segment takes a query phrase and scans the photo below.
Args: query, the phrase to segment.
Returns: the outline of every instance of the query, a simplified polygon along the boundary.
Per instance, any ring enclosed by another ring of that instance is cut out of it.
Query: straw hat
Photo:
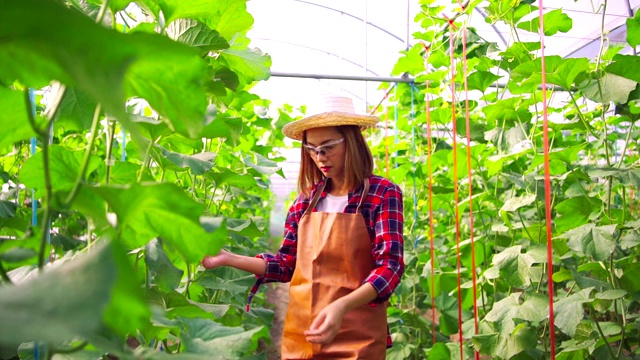
[[[354,125],[359,126],[363,129],[375,126],[380,121],[379,117],[373,116],[356,114],[353,103],[351,98],[335,95],[326,95],[319,98],[317,102],[310,104],[307,108],[307,116],[303,119],[292,122],[283,127],[283,131],[284,135],[295,140],[302,141],[304,131],[314,128],[348,125]]]

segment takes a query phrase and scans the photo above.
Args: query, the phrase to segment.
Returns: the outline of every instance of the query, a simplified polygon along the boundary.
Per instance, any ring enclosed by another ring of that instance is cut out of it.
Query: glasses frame
[[[345,138],[341,138],[326,143],[317,147],[312,146],[307,144],[303,144],[303,146],[309,155],[313,157],[317,157],[318,155],[322,155],[326,157],[330,157],[334,155],[333,152],[336,149],[323,149],[329,147],[333,147],[340,144],[340,143],[344,142]],[[331,153],[328,152],[331,151]]]

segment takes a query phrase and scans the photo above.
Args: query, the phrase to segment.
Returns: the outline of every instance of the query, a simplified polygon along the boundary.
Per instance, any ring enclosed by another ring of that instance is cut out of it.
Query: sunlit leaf
[[[544,26],[544,34],[547,36],[551,36],[559,32],[563,32],[565,33],[572,29],[573,23],[572,19],[560,9],[556,9],[548,12],[543,16]],[[517,28],[536,33],[538,33],[540,26],[540,17],[536,17],[529,21],[518,23]]]
[[[3,87],[0,87],[0,113],[0,127],[2,130],[2,135],[0,138],[0,149],[19,141],[26,140],[36,135],[35,134],[28,122],[28,111],[24,93],[20,91],[13,91]],[[2,78],[1,73],[0,78]]]
[[[54,191],[68,191],[72,189],[79,174],[84,155],[84,151],[71,151],[60,145],[51,145],[49,148],[49,167],[51,179],[51,186]],[[44,161],[43,153],[40,151],[33,155],[24,163],[20,179],[26,186],[36,190],[36,197],[43,196],[45,189]],[[87,169],[88,173],[96,169],[100,163],[100,159],[91,155]]]
[[[567,239],[567,245],[573,250],[580,254],[590,256],[596,260],[601,261],[608,259],[610,255],[615,249],[616,244],[613,238],[613,233],[616,229],[616,225],[597,226],[591,222],[564,233],[559,237]]]
[[[172,152],[159,145],[154,145],[160,150],[163,157],[180,169],[190,169],[191,173],[195,175],[202,175],[213,168],[213,161],[216,157],[216,153],[208,152],[203,152],[192,155],[187,155],[177,152]]]
[[[469,90],[478,90],[483,92],[490,86],[503,76],[496,75],[490,72],[484,71],[475,71],[469,75],[468,80],[467,78]]]
[[[416,75],[425,71],[425,60],[421,52],[423,49],[422,45],[416,44],[404,54],[404,56],[400,57],[394,66],[391,72],[391,75],[401,75],[405,73],[412,75]]]
[[[248,48],[249,42],[247,38],[236,38],[229,48],[221,52],[219,59],[228,65],[243,81],[246,84],[261,80],[266,80],[270,77],[271,73],[270,69],[272,62],[270,55],[262,53],[262,51],[256,48],[252,49]]]
[[[106,201],[117,215],[119,228],[122,233],[122,239],[125,245],[131,249],[142,247],[150,240],[159,236],[164,240],[165,244],[175,248],[189,262],[199,262],[205,255],[217,253],[226,237],[226,228],[222,227],[211,233],[207,233],[200,223],[200,217],[204,209],[203,205],[190,198],[181,188],[169,183],[161,184],[138,184],[122,187],[98,187],[91,190]]]
[[[626,20],[626,39],[630,46],[633,47],[640,45],[640,15],[636,12],[635,16],[631,17]]]
[[[583,304],[593,301],[589,297],[589,295],[593,289],[589,288],[590,289],[584,289],[567,297],[564,297],[554,303],[555,320],[555,325],[564,333],[570,336],[574,335],[578,325],[584,316]]]
[[[513,197],[508,199],[503,205],[500,211],[508,211],[510,212],[517,211],[519,208],[530,205],[532,203],[536,200],[536,194],[526,194],[521,197]]]
[[[220,50],[228,48],[229,45],[225,39],[216,31],[211,29],[201,22],[191,19],[178,19],[169,24],[166,30],[168,36],[174,40],[199,49],[205,54],[209,51]]]
[[[597,102],[614,102],[618,104],[623,104],[627,102],[629,95],[629,93],[635,89],[638,83],[635,81],[608,72],[598,79],[591,79],[580,84],[580,87],[588,99]]]
[[[522,253],[522,246],[513,246],[502,251],[494,256],[492,260],[493,265],[500,269],[501,280],[505,281],[508,285],[518,287],[528,285],[530,282],[530,269],[534,262],[533,258],[525,253]]]

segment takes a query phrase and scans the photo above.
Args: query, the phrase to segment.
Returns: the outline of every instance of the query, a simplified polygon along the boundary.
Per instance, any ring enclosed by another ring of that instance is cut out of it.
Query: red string
[[[546,212],[547,248],[548,274],[549,308],[549,322],[551,359],[555,360],[555,333],[554,310],[553,269],[553,262],[551,208],[551,185],[550,176],[549,153],[548,116],[547,98],[546,65],[544,51],[545,47],[544,42],[544,13],[543,0],[540,0],[539,7],[539,30],[541,49],[541,73],[542,83],[543,129],[544,163],[545,202]]]
[[[450,27],[450,54],[451,70],[452,112],[452,127],[453,149],[453,179],[454,195],[455,217],[455,233],[457,256],[457,272],[458,294],[458,321],[459,329],[460,351],[460,358],[463,360],[463,356],[464,352],[463,347],[462,312],[461,270],[460,249],[460,227],[459,220],[458,191],[457,145],[456,112],[455,61],[454,34],[453,27]]]
[[[470,130],[469,99],[468,82],[468,75],[467,58],[466,54],[467,50],[466,45],[466,26],[463,26],[462,30],[463,56],[463,72],[465,96],[465,113],[466,125],[467,157],[468,180],[469,186],[469,209],[470,233],[472,272],[473,296],[473,302],[474,324],[475,334],[478,334],[478,318],[477,295],[477,282],[475,257],[474,234],[473,200],[472,183],[471,147]],[[480,360],[480,354],[476,349],[475,354],[476,360]]]
[[[430,250],[431,264],[431,295],[432,317],[432,344],[436,344],[436,319],[435,296],[435,257],[434,234],[434,229],[432,195],[433,195],[432,186],[432,146],[431,125],[430,96],[429,89],[430,83],[428,79],[425,83],[425,108],[427,132],[427,150],[428,186],[429,227]],[[426,44],[422,43],[425,49],[425,69],[428,70],[428,63],[429,49]]]

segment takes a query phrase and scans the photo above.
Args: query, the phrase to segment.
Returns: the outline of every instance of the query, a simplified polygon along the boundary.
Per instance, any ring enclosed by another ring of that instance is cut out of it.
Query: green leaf
[[[528,206],[533,203],[536,199],[536,194],[526,194],[521,197],[514,197],[507,199],[499,211],[506,211],[511,212],[516,211],[522,207]]]
[[[191,19],[179,19],[170,23],[166,30],[167,35],[174,40],[196,48],[200,49],[202,54],[206,54],[210,51],[222,50],[228,48],[229,46],[228,42],[216,31],[211,29],[201,22]]]
[[[425,60],[421,52],[422,52],[423,48],[421,44],[415,44],[412,48],[405,52],[404,56],[400,57],[393,67],[391,74],[395,76],[404,74],[417,75],[425,71]]]
[[[201,81],[206,73],[205,63],[200,57],[197,49],[173,41],[159,34],[140,33],[123,34],[96,24],[87,16],[53,1],[35,0],[28,3],[3,1],[0,16],[0,38],[4,39],[0,52],[0,68],[4,70],[0,75],[7,82],[18,80],[28,86],[39,88],[55,80],[84,92],[97,103],[102,103],[106,112],[115,116],[127,126],[131,124],[125,112],[125,99],[134,96],[145,98],[155,110],[168,120],[176,131],[188,136],[197,137],[202,128],[207,100]]]
[[[534,322],[541,322],[547,319],[549,312],[549,302],[548,297],[538,294],[534,293],[530,293],[525,295],[525,299],[520,308],[517,317],[524,320]]]
[[[0,150],[16,142],[26,140],[36,135],[29,124],[28,115],[28,111],[24,93],[20,91],[13,91],[3,87],[0,87],[0,113],[0,127],[2,130],[2,135],[0,138]],[[3,77],[0,73],[0,79]]]
[[[25,283],[14,286],[5,286],[0,288],[0,316],[3,320],[3,326],[0,326],[0,339],[6,343],[17,343],[37,340],[47,342],[64,342],[77,338],[85,339],[98,338],[106,328],[102,318],[112,298],[112,292],[120,274],[116,261],[113,247],[107,243],[95,246],[92,251],[63,264]]]
[[[518,245],[506,249],[495,255],[492,260],[493,265],[500,269],[500,278],[511,286],[518,287],[527,286],[530,282],[530,270],[535,260],[529,255],[521,253],[522,247]]]
[[[64,128],[66,130],[79,130],[90,129],[97,104],[87,93],[79,89],[71,87],[68,87],[66,90],[58,111],[58,118],[56,119],[55,126]]]
[[[558,237],[567,239],[567,245],[573,250],[580,254],[592,257],[598,261],[603,261],[608,259],[615,249],[616,244],[613,238],[613,233],[618,225],[597,226],[591,222],[566,232]]]
[[[631,47],[637,47],[640,43],[640,15],[636,12],[635,17],[626,19],[626,27],[627,25],[626,34],[626,39]]]
[[[514,293],[503,299],[496,302],[485,317],[486,321],[497,323],[500,325],[501,332],[502,334],[509,333],[515,329],[515,324],[514,320],[517,316],[520,310],[519,300],[521,295],[520,293]]]
[[[191,173],[195,175],[201,175],[212,169],[214,160],[217,154],[209,152],[203,152],[192,155],[185,155],[181,153],[170,151],[161,146],[156,144],[155,147],[161,150],[162,156],[179,169],[183,169],[187,168],[190,169]]]
[[[507,358],[512,359],[517,355],[527,350],[531,349],[535,349],[537,344],[537,338],[536,329],[532,328],[525,323],[522,323],[517,325],[514,331],[509,334],[507,344]]]
[[[284,178],[284,173],[283,175],[282,170],[277,163],[257,153],[253,153],[253,156],[249,155],[245,156],[244,161],[245,164],[258,172],[258,173],[269,176],[278,173]]]
[[[236,38],[229,48],[220,53],[219,59],[223,61],[241,78],[243,83],[247,84],[261,80],[266,80],[271,76],[270,68],[272,64],[271,57],[267,54],[263,54],[258,48],[252,49],[248,48],[249,42],[247,38]]]
[[[70,191],[73,187],[80,170],[84,155],[83,151],[72,151],[60,145],[51,145],[49,148],[49,166],[51,179],[51,183],[53,191]],[[28,187],[36,190],[36,198],[41,197],[44,193],[45,188],[44,163],[43,153],[40,151],[33,155],[24,164],[20,176],[20,180]],[[95,156],[91,156],[87,170],[87,174],[93,171],[100,165],[100,160]]]
[[[558,215],[559,216],[555,219],[556,225],[556,230],[558,233],[562,233],[587,223],[590,219],[591,214],[594,212],[600,212],[602,205],[601,199],[584,196],[580,196],[578,197],[570,198],[562,201],[555,206],[554,208]]]
[[[209,139],[218,138],[225,138],[231,141],[233,145],[237,144],[243,129],[243,120],[240,118],[228,117],[221,115],[217,115],[215,119],[203,129],[202,136]]]
[[[606,69],[607,73],[611,73],[640,83],[640,74],[637,70],[640,65],[640,58],[636,56],[632,55],[623,55],[619,54],[614,56],[612,63],[608,65]]]
[[[467,79],[468,85],[469,90],[478,90],[483,92],[490,86],[503,76],[497,75],[487,71],[478,70],[470,74]]]
[[[630,293],[636,293],[640,291],[640,263],[634,262],[634,263],[622,265],[623,274],[620,278],[620,287]]]
[[[622,104],[627,103],[630,92],[634,90],[638,83],[635,81],[608,72],[598,79],[591,79],[584,82],[579,85],[586,98],[599,103],[612,101],[618,104]]]
[[[232,186],[240,188],[245,189],[253,188],[258,186],[256,179],[250,174],[243,174],[241,175],[227,169],[224,169],[223,172],[219,173],[210,172],[205,175],[208,179],[214,181],[215,185],[219,188],[224,185]]]
[[[577,327],[580,322],[585,316],[585,312],[583,308],[583,304],[593,301],[588,297],[593,289],[588,287],[588,289],[584,289],[567,297],[563,297],[554,304],[555,320],[555,324],[561,331],[570,336],[574,336]]]
[[[0,200],[0,218],[9,218],[15,216],[16,212],[17,206],[14,202],[5,200]]]
[[[161,244],[157,239],[153,239],[145,246],[145,260],[149,274],[150,280],[157,285],[160,290],[164,292],[168,292],[177,288],[180,284],[184,271],[175,267],[166,254]]]
[[[562,9],[557,9],[546,13],[543,17],[544,25],[544,34],[547,36],[551,36],[559,32],[567,32],[572,29],[573,24],[572,19],[566,14],[562,12]],[[540,19],[539,16],[531,20],[517,24],[517,28],[535,33],[539,32]]]
[[[227,228],[230,232],[253,239],[264,236],[264,232],[259,229],[256,224],[253,220],[237,219],[227,219]]]
[[[0,260],[9,263],[20,263],[24,261],[32,258],[38,255],[34,249],[19,247],[14,247],[4,252],[0,253]]]
[[[596,299],[607,300],[614,300],[622,298],[626,295],[627,295],[627,291],[619,289],[616,289],[612,290],[607,290],[602,292],[596,293]]]
[[[160,184],[135,184],[125,187],[120,186],[102,187],[93,188],[92,191],[106,201],[117,215],[118,227],[122,233],[122,240],[128,249],[135,249],[143,246],[150,240],[159,236],[164,240],[164,244],[176,249],[183,256],[187,262],[199,262],[205,255],[218,253],[226,237],[226,228],[222,227],[211,233],[207,233],[200,224],[200,217],[205,207],[186,195],[183,190],[173,184],[167,183]]]
[[[216,358],[229,360],[242,358],[256,350],[259,339],[269,339],[269,333],[267,327],[259,327],[246,331],[240,327],[226,327],[211,320],[182,318],[180,321],[185,330],[183,334],[182,339],[186,352],[194,353],[204,355],[216,354]]]

